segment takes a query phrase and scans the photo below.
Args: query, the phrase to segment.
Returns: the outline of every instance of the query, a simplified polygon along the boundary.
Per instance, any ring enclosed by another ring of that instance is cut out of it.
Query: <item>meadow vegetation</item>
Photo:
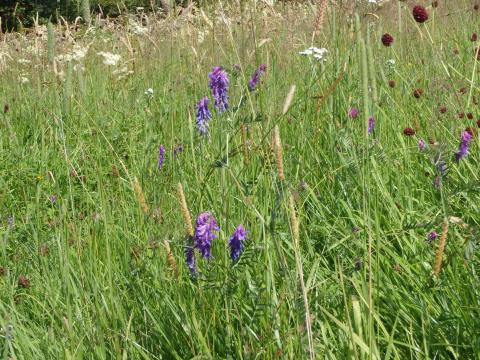
[[[93,15],[90,23],[35,24],[29,33],[2,33],[0,45],[0,317],[0,359],[446,359],[480,359],[480,184],[479,125],[480,13],[478,1],[392,1],[384,3],[321,0],[316,4],[301,2],[235,2],[193,6],[165,15],[138,13],[111,20]]]

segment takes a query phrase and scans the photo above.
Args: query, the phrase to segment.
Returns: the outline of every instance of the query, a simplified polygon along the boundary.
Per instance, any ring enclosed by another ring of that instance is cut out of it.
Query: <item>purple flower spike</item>
[[[201,253],[203,257],[208,259],[212,257],[211,254],[211,243],[217,236],[214,232],[220,230],[216,220],[212,214],[208,212],[204,212],[199,215],[196,222],[196,228],[194,238],[194,247]]]
[[[427,146],[425,141],[423,139],[419,139],[418,142],[418,148],[420,152],[421,152],[425,151],[426,147]]]
[[[375,120],[374,116],[371,116],[368,121],[368,134],[372,134],[374,130],[375,126]]]
[[[50,194],[49,199],[52,204],[55,204],[57,201],[57,196],[55,195],[51,195]]]
[[[472,139],[472,135],[467,131],[463,131],[458,151],[455,155],[455,158],[457,162],[458,162],[468,155],[469,145],[469,144]]]
[[[254,73],[251,79],[248,84],[248,87],[250,91],[254,91],[256,88],[261,77],[266,71],[266,66],[265,64],[261,64],[257,70]]]
[[[191,246],[187,244],[185,248],[185,254],[186,262],[191,274],[194,275],[196,274],[196,263],[195,259],[194,248]]]
[[[215,108],[221,113],[226,111],[228,108],[228,94],[229,79],[227,74],[221,66],[215,66],[212,71],[209,75],[209,85],[211,89],[215,104]]]
[[[158,166],[158,170],[161,170],[163,166],[165,158],[165,148],[163,144],[161,146],[160,144],[159,153]]]
[[[212,116],[208,108],[209,103],[209,99],[205,95],[205,97],[201,99],[197,106],[197,127],[199,131],[202,136],[207,136],[208,134],[208,123]]]
[[[430,232],[427,236],[427,241],[430,243],[436,240],[438,236],[438,233],[435,231]]]
[[[236,262],[240,257],[243,252],[244,248],[243,243],[247,238],[247,232],[242,225],[238,225],[229,241],[229,245],[231,252],[231,258],[233,262]]]
[[[354,107],[349,111],[348,116],[353,119],[354,119],[358,117],[359,111],[357,108]]]

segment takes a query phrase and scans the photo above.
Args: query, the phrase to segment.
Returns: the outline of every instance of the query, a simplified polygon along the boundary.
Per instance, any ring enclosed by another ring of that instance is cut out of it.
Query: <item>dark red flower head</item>
[[[477,33],[472,33],[470,41],[471,40],[472,42],[476,42],[478,40],[478,36]]]
[[[475,48],[475,52],[477,60],[479,60],[480,62],[480,45],[479,48],[478,46],[476,50]]]
[[[463,119],[465,115],[465,113],[463,112],[459,112],[458,114],[458,118]]]
[[[445,106],[441,106],[439,109],[440,113],[442,113],[442,114],[447,112],[447,108]]]
[[[459,89],[459,93],[463,95],[466,94],[467,90],[465,87],[463,87]]]
[[[24,275],[20,275],[18,279],[18,285],[24,288],[28,288],[30,287],[30,283],[29,279],[25,276]]]
[[[396,84],[395,80],[389,80],[389,81],[388,83],[391,88],[393,88],[397,85]]]
[[[387,47],[388,47],[394,42],[394,38],[389,34],[387,33],[383,34],[383,35],[381,39],[383,45]]]
[[[466,117],[467,115],[467,119],[472,120],[473,118],[473,114],[471,113],[467,113]]]
[[[415,130],[412,128],[408,127],[403,130],[404,135],[409,136],[413,136],[415,134]]]
[[[420,98],[423,94],[423,90],[420,88],[416,89],[415,89],[413,93],[413,96],[416,98]]]
[[[477,125],[480,129],[480,117],[477,121]]]
[[[433,8],[439,7],[438,6],[438,1],[432,1],[432,5],[431,3],[432,7]]]
[[[429,16],[427,11],[424,7],[420,5],[416,5],[413,9],[413,16],[416,22],[421,23],[423,23],[428,20]]]
[[[479,4],[475,4],[473,8],[475,8],[473,9],[478,11],[480,7],[480,5]]]

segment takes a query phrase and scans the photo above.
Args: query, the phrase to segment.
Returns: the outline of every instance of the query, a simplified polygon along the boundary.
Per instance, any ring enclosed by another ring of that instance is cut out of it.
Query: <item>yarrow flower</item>
[[[358,117],[359,111],[357,108],[353,107],[354,108],[351,108],[348,114],[350,118],[354,119]]]
[[[196,115],[197,123],[197,127],[201,135],[205,136],[208,135],[208,123],[212,116],[208,108],[209,103],[209,99],[205,95],[205,97],[201,99],[197,106],[197,117]]]
[[[121,57],[121,55],[101,51],[103,52],[99,52],[96,54],[103,57],[103,63],[108,66],[116,66],[119,61],[120,61]]]
[[[423,23],[428,20],[429,16],[427,11],[424,7],[420,5],[416,5],[413,9],[412,13],[414,18],[416,22],[421,23]]]
[[[225,112],[228,108],[228,93],[229,79],[227,74],[221,66],[215,66],[212,71],[209,75],[209,83],[215,103],[215,108],[221,112]]]
[[[216,220],[212,214],[208,212],[204,212],[199,215],[196,222],[196,228],[193,241],[194,243],[194,247],[201,253],[203,257],[208,259],[211,258],[211,243],[217,236],[214,232],[221,230],[218,225]]]
[[[311,47],[307,49],[298,53],[301,55],[308,56],[312,56],[316,59],[320,61],[325,61],[328,53],[328,50],[324,48],[321,48]]]
[[[265,64],[261,64],[257,70],[254,73],[248,84],[248,87],[250,91],[254,91],[256,88],[259,81],[261,77],[266,71],[266,66]]]
[[[244,248],[243,243],[247,238],[247,232],[242,225],[238,225],[229,241],[230,252],[232,261],[235,262],[238,260],[243,252]]]
[[[381,39],[383,45],[387,47],[392,46],[390,45],[394,42],[394,38],[389,34],[387,33],[383,34],[383,35]]]
[[[469,145],[469,144],[472,139],[472,135],[467,131],[463,131],[462,133],[461,140],[458,151],[455,155],[455,158],[457,162],[458,162],[468,155]]]
[[[163,144],[161,144],[159,150],[159,154],[158,165],[157,163],[158,170],[161,170],[163,166],[165,158],[165,148]]]
[[[371,116],[368,121],[368,134],[374,133],[373,132],[375,127],[375,120],[374,116]]]

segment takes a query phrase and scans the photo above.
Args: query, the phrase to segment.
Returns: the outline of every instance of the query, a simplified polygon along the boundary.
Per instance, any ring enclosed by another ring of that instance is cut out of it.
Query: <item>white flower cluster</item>
[[[120,60],[121,59],[121,55],[108,52],[105,52],[101,51],[103,52],[98,52],[97,55],[99,55],[103,57],[103,64],[110,66],[116,66]]]
[[[316,59],[320,61],[325,61],[328,53],[328,50],[324,48],[311,47],[307,49],[298,53],[301,55],[306,56],[311,56]]]

